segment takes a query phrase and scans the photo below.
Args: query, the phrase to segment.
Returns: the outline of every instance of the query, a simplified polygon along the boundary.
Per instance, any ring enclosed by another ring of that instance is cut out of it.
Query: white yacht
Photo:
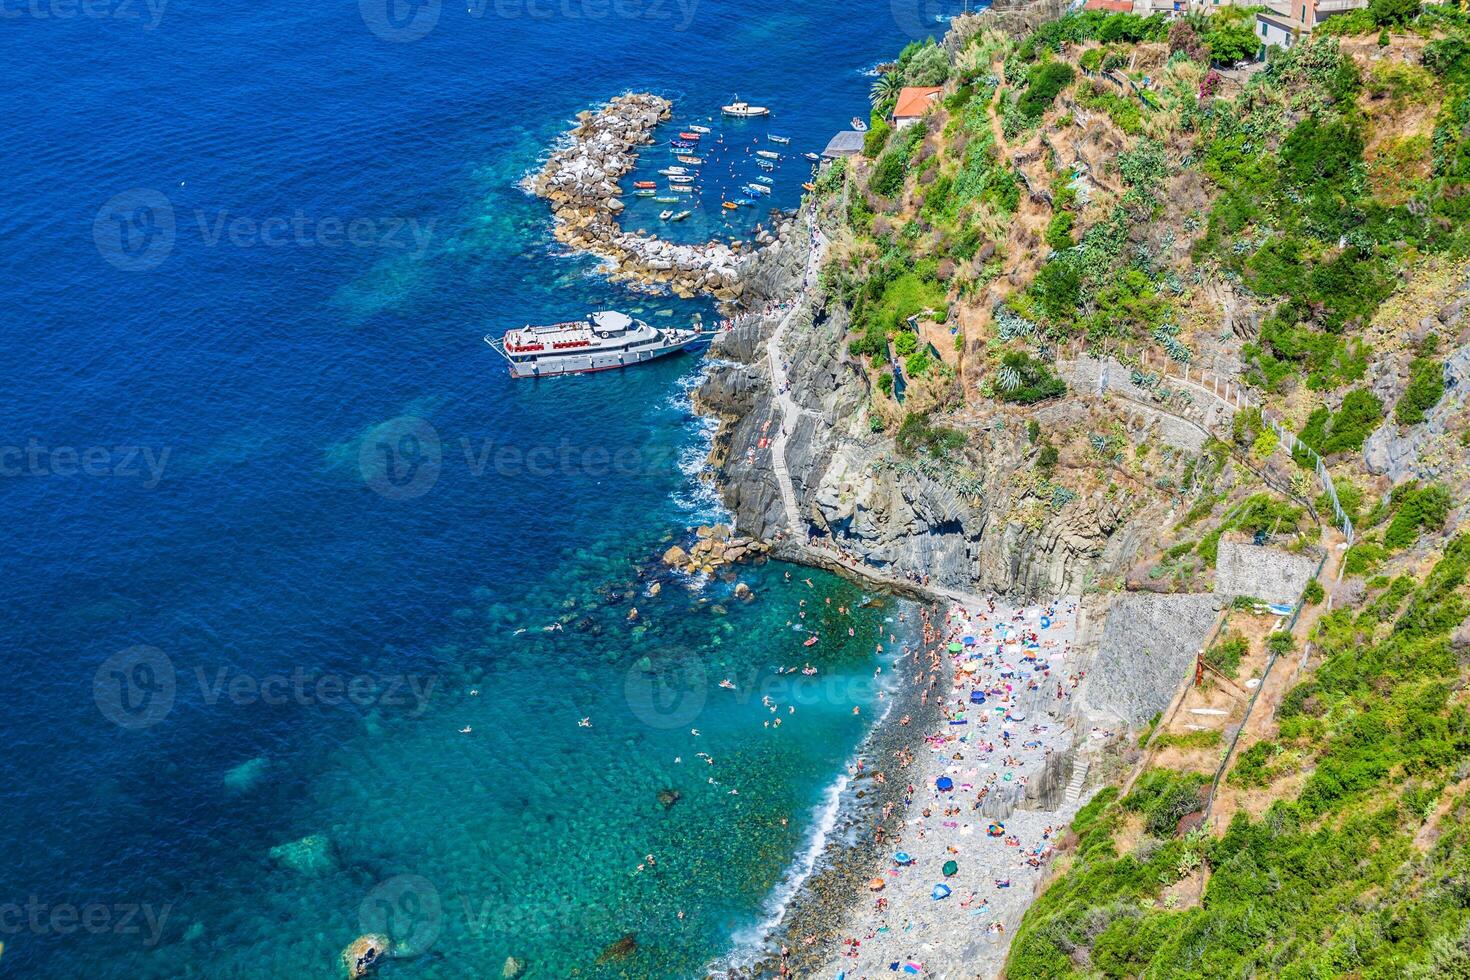
[[[487,334],[485,342],[507,359],[512,377],[519,378],[584,373],[625,367],[681,352],[695,353],[708,347],[715,332],[688,328],[657,328],[618,311],[601,311],[589,314],[584,319],[547,325],[530,325],[509,331],[499,341]]]

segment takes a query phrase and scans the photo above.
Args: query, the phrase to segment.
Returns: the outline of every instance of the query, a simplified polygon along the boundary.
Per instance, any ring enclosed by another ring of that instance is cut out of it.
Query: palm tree
[[[870,90],[870,103],[875,107],[892,100],[896,100],[902,86],[902,82],[897,71],[892,71],[881,74],[873,84]]]

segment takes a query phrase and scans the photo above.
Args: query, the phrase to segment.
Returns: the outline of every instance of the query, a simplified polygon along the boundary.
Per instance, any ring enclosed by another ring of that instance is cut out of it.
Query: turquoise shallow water
[[[690,116],[707,115],[735,94],[769,105],[794,154],[820,145],[864,105],[869,66],[893,53],[933,12],[926,6],[696,4],[689,17],[577,7],[248,3],[143,5],[23,10],[0,35],[9,202],[0,219],[11,253],[0,269],[5,393],[0,421],[0,498],[10,529],[0,601],[8,648],[0,875],[0,971],[39,977],[329,976],[348,941],[371,928],[392,932],[414,955],[387,964],[384,976],[496,975],[507,954],[527,958],[533,976],[690,976],[766,915],[765,900],[809,835],[815,809],[871,719],[877,621],[897,611],[867,609],[807,651],[787,622],[859,600],[853,586],[772,566],[740,571],[758,598],[733,600],[729,581],[644,595],[636,573],[667,546],[665,535],[719,515],[692,477],[708,434],[686,403],[698,362],[671,359],[628,374],[512,384],[481,335],[606,307],[679,323],[708,306],[628,295],[551,240],[546,208],[516,187],[576,112],[629,87],[663,92]],[[752,688],[809,656],[833,686]],[[796,204],[801,167],[779,173],[775,204]],[[639,951],[598,965],[604,947],[632,932]],[[760,693],[798,710],[774,730]],[[717,230],[723,215],[700,214],[678,234]],[[319,837],[294,858],[272,849]]]

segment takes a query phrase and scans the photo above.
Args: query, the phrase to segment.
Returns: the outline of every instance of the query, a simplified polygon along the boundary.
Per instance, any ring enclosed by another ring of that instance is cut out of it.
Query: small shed
[[[829,159],[858,156],[862,153],[865,134],[854,130],[838,132],[831,140],[821,155]]]

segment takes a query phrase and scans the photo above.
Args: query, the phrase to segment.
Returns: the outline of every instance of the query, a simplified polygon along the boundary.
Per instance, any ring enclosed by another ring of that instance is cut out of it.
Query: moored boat
[[[755,181],[767,185],[773,184],[773,178],[763,175],[755,177]]]
[[[755,155],[771,160],[777,160],[781,159],[781,154],[768,150],[757,150]]]
[[[669,220],[674,215],[674,211],[671,209],[666,209],[661,212],[659,216],[661,220]]]
[[[689,217],[693,213],[689,210],[685,210],[675,214],[674,214],[671,220],[676,221],[681,221]]]
[[[767,137],[770,142],[780,144],[789,144],[791,141],[789,137],[768,134]]]
[[[633,186],[637,189],[655,189],[658,184],[654,181],[636,181]]]
[[[668,190],[681,193],[685,193],[692,192],[694,188],[691,184],[671,184]]]
[[[767,195],[771,194],[771,189],[763,185],[755,183],[744,185],[744,189],[756,194]]]
[[[775,169],[775,165],[767,161],[761,160],[757,162],[757,166],[766,171],[772,171]]]
[[[697,133],[706,135],[711,133],[711,129],[708,127],[700,125],[689,125],[689,130]]]
[[[671,184],[678,185],[685,185],[692,184],[695,179],[694,175],[682,175],[677,174],[673,175],[669,175],[667,179]]]
[[[701,134],[693,132],[680,132],[679,137],[684,140],[696,142],[701,139]]]
[[[714,333],[690,328],[657,328],[617,311],[599,311],[578,320],[542,326],[532,325],[509,331],[499,341],[487,335],[484,341],[508,360],[511,376],[519,378],[584,373],[625,367],[681,352],[697,352],[707,347]]]
[[[695,145],[693,142],[685,140],[677,140],[670,140],[670,145],[676,148],[685,149],[692,149]]]
[[[680,163],[697,166],[701,165],[705,162],[702,157],[690,155],[679,154],[675,157]]]
[[[820,155],[814,152],[807,152],[802,155],[808,160],[814,162],[820,162],[821,158]]]
[[[766,107],[752,105],[737,98],[731,104],[722,106],[721,111],[724,115],[736,117],[757,117],[769,115],[770,110]]]
[[[850,124],[853,130],[860,132],[865,132],[868,128],[867,123],[858,117],[853,117]]]
[[[652,189],[641,189],[634,192],[636,197],[651,197],[656,194],[656,190]]]
[[[741,205],[734,201],[724,201],[721,206],[725,209],[730,210],[736,210]]]
[[[680,166],[672,166],[658,170],[658,173],[665,176],[674,175],[684,175],[689,173],[687,168]]]

